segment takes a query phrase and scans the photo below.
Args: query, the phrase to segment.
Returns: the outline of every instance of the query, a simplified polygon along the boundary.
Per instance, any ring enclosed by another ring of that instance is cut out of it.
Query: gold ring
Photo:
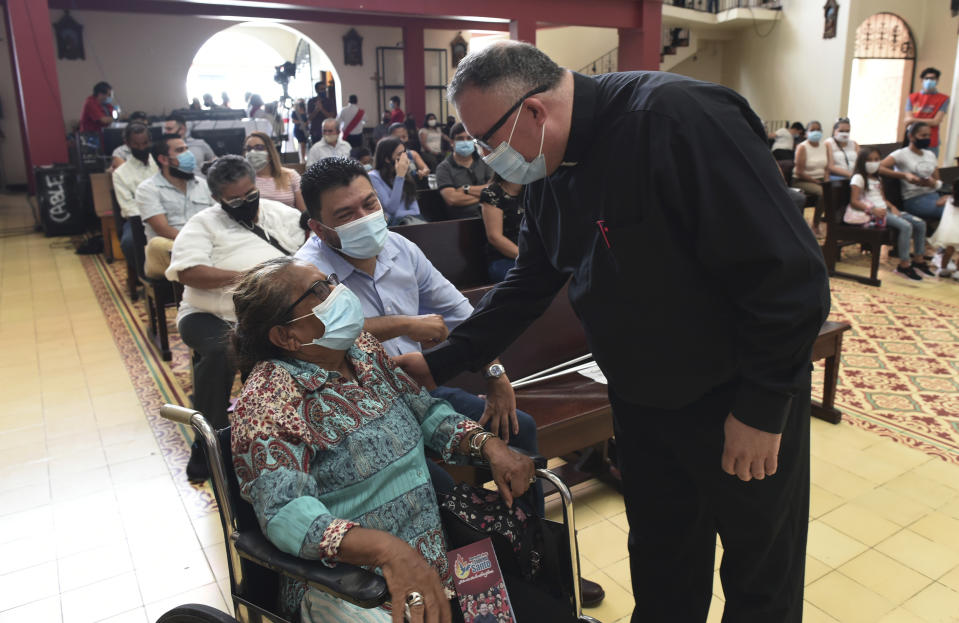
[[[531,476],[529,480],[529,484],[531,485],[535,484],[536,480],[536,478],[535,476]]]

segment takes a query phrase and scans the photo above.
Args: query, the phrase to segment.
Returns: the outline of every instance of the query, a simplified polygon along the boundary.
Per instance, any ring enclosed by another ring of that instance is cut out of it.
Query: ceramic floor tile
[[[146,608],[140,607],[111,617],[103,620],[97,623],[152,623],[152,619],[148,619]]]
[[[53,596],[26,604],[18,607],[0,612],[0,623],[57,623],[62,622],[60,596]]]
[[[223,543],[202,548],[216,580],[229,577],[229,568],[227,558],[227,554]]]
[[[932,583],[931,579],[885,555],[875,550],[869,550],[840,567],[839,571],[860,584],[896,603],[901,604],[918,593]]]
[[[44,563],[6,574],[0,576],[0,612],[46,598],[57,595],[59,591],[57,576],[57,569],[55,560]]]
[[[23,538],[0,544],[0,575],[17,571],[56,559],[56,550],[55,543],[47,536],[37,536],[39,537]]]
[[[32,446],[37,445],[42,446],[45,442],[45,435],[42,426],[38,425],[34,425],[4,432],[0,432],[0,450],[5,450],[20,446]]]
[[[926,620],[912,613],[904,608],[900,607],[882,617],[877,623],[928,623]]]
[[[935,543],[920,535],[907,529],[896,534],[874,547],[879,551],[932,579],[937,579],[959,564],[959,553]]]
[[[882,596],[864,587],[841,573],[834,571],[806,587],[805,596],[808,601],[830,616],[845,623],[873,623],[894,608],[896,604]]]
[[[816,485],[810,485],[810,508],[809,512],[811,518],[818,518],[840,506],[845,502],[844,498],[834,494]]]
[[[834,568],[839,566],[868,549],[866,545],[817,520],[810,523],[807,546],[807,553],[820,561],[825,563]]]
[[[612,564],[628,556],[627,547],[627,538],[626,534],[607,521],[604,521],[579,531],[578,532],[578,540],[581,557],[586,557],[601,568]]]
[[[908,472],[884,484],[884,488],[912,499],[932,508],[938,508],[956,496],[958,492],[952,488],[938,483],[913,472]]]
[[[838,623],[836,619],[807,601],[804,603],[803,616],[803,623]]]
[[[627,520],[625,512],[609,517],[609,521],[615,525],[628,534],[629,530],[628,520]]]
[[[48,465],[46,460],[33,461],[35,462],[26,463],[0,468],[0,492],[14,489],[18,489],[27,486],[46,486],[49,481],[49,474]]]
[[[596,608],[583,609],[583,613],[602,621],[613,621],[630,614],[634,606],[633,594],[621,588],[614,580],[604,573],[597,571],[592,573],[590,579],[602,585],[606,593],[604,601]]]
[[[934,512],[927,515],[909,526],[909,530],[921,535],[932,541],[959,551],[959,520],[943,513]]]
[[[198,549],[155,563],[151,563],[145,566],[137,567],[137,575],[140,588],[144,601],[148,605],[183,592],[214,583],[215,579],[203,550]]]
[[[851,504],[845,504],[821,517],[820,521],[867,545],[872,546],[899,531],[902,527],[871,512]]]
[[[906,446],[901,443],[886,438],[879,438],[878,442],[861,451],[865,454],[871,456],[887,463],[908,469],[913,469],[933,459],[927,454],[917,449]]]
[[[959,466],[934,457],[933,459],[925,463],[913,470],[915,474],[932,480],[955,489],[959,492]]]
[[[32,509],[50,502],[50,493],[49,486],[39,486],[29,485],[29,486],[12,489],[5,491],[0,491],[0,517],[11,514]]]
[[[917,595],[903,604],[904,608],[931,623],[954,623],[959,617],[959,593],[939,583],[934,583]]]
[[[707,616],[706,623],[721,623],[722,615],[723,615],[724,603],[721,599],[715,598],[711,601]]]
[[[113,485],[109,471],[106,466],[102,466],[73,473],[50,479],[51,496],[54,502],[64,501],[111,489]]]
[[[630,559],[626,558],[603,568],[603,572],[617,583],[619,587],[628,592],[632,593],[631,577],[630,573],[629,560]]]
[[[143,604],[137,582],[136,573],[128,572],[121,575],[70,591],[61,594],[63,618],[64,623],[90,623],[135,609]]]
[[[888,463],[882,458],[868,454],[862,451],[847,452],[841,463],[842,467],[852,473],[877,484],[882,484],[899,476],[909,470],[910,468]]]
[[[211,606],[226,613],[227,609],[217,583],[210,583],[149,604],[145,607],[148,620],[154,621],[167,611],[186,603],[196,603]]]
[[[107,463],[112,465],[135,459],[139,459],[151,456],[160,456],[160,449],[152,435],[132,440],[115,443],[111,445],[104,444],[104,452],[106,457]]]
[[[833,568],[811,556],[807,555],[805,565],[805,573],[804,584],[807,585],[822,577],[833,570]]]
[[[958,592],[959,592],[959,566],[939,578],[938,582]]]
[[[902,526],[906,526],[914,522],[932,511],[930,507],[881,487],[873,490],[854,499],[850,503],[857,507],[861,507],[874,514]]]
[[[192,520],[193,525],[202,546],[205,547],[224,542],[224,534],[218,511]]]
[[[113,543],[84,551],[58,560],[59,579],[61,591],[73,590],[133,571],[133,566],[128,546],[125,540],[118,540]]]
[[[132,483],[162,475],[169,474],[169,469],[161,456],[157,455],[152,455],[144,457],[109,465],[110,470],[114,483],[118,485]]]

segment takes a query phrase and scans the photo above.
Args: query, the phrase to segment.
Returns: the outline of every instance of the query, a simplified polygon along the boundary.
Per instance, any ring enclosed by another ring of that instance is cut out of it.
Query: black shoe
[[[929,267],[925,262],[921,263],[913,262],[911,266],[913,269],[927,276],[932,277],[937,276],[931,271]]]
[[[582,607],[587,608],[597,607],[602,602],[605,597],[605,591],[600,585],[585,578],[580,578],[581,600]]]
[[[207,481],[210,477],[209,471],[203,448],[195,441],[191,447],[191,455],[186,468],[186,474],[189,482],[196,484],[201,484]]]
[[[894,272],[899,275],[907,278],[911,280],[920,281],[922,280],[921,276],[910,266],[905,267],[901,266],[897,266]]]

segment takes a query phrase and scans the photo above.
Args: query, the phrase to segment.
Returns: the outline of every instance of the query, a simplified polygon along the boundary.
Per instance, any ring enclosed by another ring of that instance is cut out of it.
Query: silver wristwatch
[[[506,372],[505,368],[502,364],[496,363],[489,366],[484,372],[484,377],[488,379],[497,379],[503,376]]]

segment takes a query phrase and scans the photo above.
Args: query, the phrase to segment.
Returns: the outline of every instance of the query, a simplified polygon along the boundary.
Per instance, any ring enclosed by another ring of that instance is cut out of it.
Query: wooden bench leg
[[[839,361],[839,353],[841,353],[842,335],[836,337],[835,349],[831,355],[825,358],[825,371],[823,389],[823,398],[821,403],[813,401],[811,406],[812,416],[836,424],[841,423],[842,415],[840,411],[834,407],[835,397],[838,379]]]

